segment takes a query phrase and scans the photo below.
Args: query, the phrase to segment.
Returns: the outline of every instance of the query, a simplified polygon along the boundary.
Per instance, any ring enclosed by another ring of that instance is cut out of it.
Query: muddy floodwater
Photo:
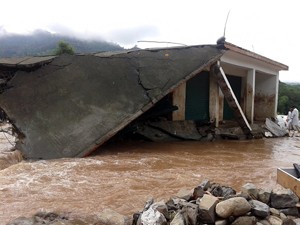
[[[300,162],[300,140],[297,136],[292,138],[286,137],[282,138],[263,139],[239,141],[226,140],[210,142],[182,142],[160,143],[131,142],[105,146],[91,157],[72,159],[44,160],[32,162],[22,161],[0,171],[0,225],[5,224],[12,219],[21,216],[30,216],[39,211],[51,211],[67,213],[78,215],[91,215],[99,213],[106,207],[125,215],[129,215],[142,209],[146,201],[152,196],[155,200],[166,200],[183,188],[193,188],[205,179],[225,185],[232,186],[239,192],[241,186],[248,182],[252,182],[259,187],[274,187],[276,183],[276,168],[281,167],[292,167],[294,162]]]

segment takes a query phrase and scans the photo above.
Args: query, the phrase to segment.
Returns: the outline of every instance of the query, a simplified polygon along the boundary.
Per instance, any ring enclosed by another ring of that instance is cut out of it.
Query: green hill
[[[57,34],[53,34],[46,31],[39,30],[32,33],[34,34],[28,35],[5,34],[0,37],[0,57],[6,57],[31,56],[49,55],[53,54],[58,42],[64,41],[70,44],[74,49],[76,53],[86,53],[106,51],[112,51],[123,50],[123,48],[117,44],[103,41],[87,41],[74,38]]]

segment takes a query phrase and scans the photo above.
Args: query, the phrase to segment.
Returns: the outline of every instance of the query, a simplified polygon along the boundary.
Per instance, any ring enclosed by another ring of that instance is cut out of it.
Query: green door
[[[209,120],[209,72],[204,71],[187,81],[186,86],[186,103],[185,116],[186,120]]]
[[[234,93],[236,97],[238,102],[240,103],[241,95],[241,87],[242,79],[241,77],[226,75],[229,82]],[[230,120],[234,118],[234,114],[232,109],[229,106],[225,98],[224,100],[223,118],[225,120]]]

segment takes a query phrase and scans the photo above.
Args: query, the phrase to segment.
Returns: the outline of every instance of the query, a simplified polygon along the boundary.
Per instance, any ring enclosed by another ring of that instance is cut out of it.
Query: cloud
[[[3,36],[7,34],[7,32],[2,25],[1,27],[0,25],[0,36]]]
[[[148,25],[139,25],[131,27],[112,29],[108,29],[100,31],[95,29],[93,30],[86,29],[80,30],[73,29],[67,26],[60,24],[55,24],[49,25],[47,30],[53,33],[64,35],[71,37],[76,37],[85,40],[98,40],[103,41],[103,40],[112,42],[117,43],[125,47],[131,47],[137,43],[137,41],[147,39],[151,39],[159,36],[160,33],[158,28],[156,26]]]
[[[149,25],[144,25],[146,26],[139,26],[128,28],[113,30],[104,35],[106,39],[108,39],[113,42],[116,42],[122,45],[133,45],[137,44],[137,41],[154,38],[159,36],[159,30],[157,27]]]

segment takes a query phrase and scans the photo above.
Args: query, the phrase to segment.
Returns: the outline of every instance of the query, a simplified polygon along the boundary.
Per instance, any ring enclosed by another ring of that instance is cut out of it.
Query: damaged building
[[[226,42],[218,45],[205,45],[99,53],[93,54],[0,59],[0,106],[5,116],[13,125],[18,136],[17,148],[22,151],[25,158],[38,159],[47,159],[67,157],[84,157],[118,134],[132,131],[152,138],[163,138],[164,134],[172,138],[199,140],[204,136],[198,129],[202,124],[218,128],[222,122],[228,120],[235,120],[246,137],[253,136],[252,125],[257,121],[276,116],[278,92],[279,71],[289,69],[285,65]],[[158,136],[157,131],[161,131]]]

